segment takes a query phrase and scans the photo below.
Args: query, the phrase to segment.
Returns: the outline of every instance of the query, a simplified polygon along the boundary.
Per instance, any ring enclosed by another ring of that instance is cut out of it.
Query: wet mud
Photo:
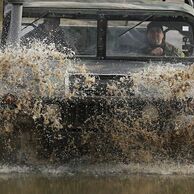
[[[58,163],[63,163],[73,159],[86,158],[91,162],[116,161],[125,163],[134,162],[150,163],[155,161],[168,160],[190,163],[194,160],[194,125],[193,110],[194,106],[193,97],[194,66],[185,66],[181,64],[161,64],[155,65],[151,64],[148,68],[132,74],[128,73],[120,78],[109,80],[104,83],[102,78],[91,74],[84,65],[78,66],[73,52],[67,49],[63,54],[56,50],[54,45],[46,45],[36,42],[31,44],[30,48],[22,47],[15,49],[10,47],[0,52],[0,96],[1,102],[0,107],[0,161],[8,163]],[[73,76],[73,72],[77,72],[77,76]]]

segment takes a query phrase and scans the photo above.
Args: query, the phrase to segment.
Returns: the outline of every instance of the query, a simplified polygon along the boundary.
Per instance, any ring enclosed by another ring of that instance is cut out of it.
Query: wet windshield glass
[[[107,49],[107,55],[110,56],[157,56],[180,57],[187,57],[192,55],[193,51],[193,47],[192,45],[193,39],[191,27],[189,24],[181,22],[161,22],[147,21],[142,23],[139,21],[109,21],[108,24]]]
[[[23,18],[23,23],[21,36],[22,44],[28,44],[33,41],[39,41],[50,44],[53,43],[61,52],[63,47],[71,48],[77,55],[96,55],[96,46],[97,22],[92,20],[77,20],[61,18],[48,18],[36,20],[35,18]]]
[[[193,54],[193,33],[192,28],[189,23],[174,21],[164,22],[148,21],[145,17],[145,20],[135,21],[120,21],[113,21],[109,20],[107,25],[106,48],[106,55],[109,57],[113,57],[117,56],[122,57],[154,56],[181,57],[191,57]],[[89,56],[96,56],[97,50],[97,21],[93,20],[58,18],[23,18],[23,22],[21,38],[23,44],[27,44],[34,40],[44,41],[46,43],[54,43],[59,50],[62,51],[63,46],[72,49],[76,55]],[[153,16],[149,16],[150,19]]]

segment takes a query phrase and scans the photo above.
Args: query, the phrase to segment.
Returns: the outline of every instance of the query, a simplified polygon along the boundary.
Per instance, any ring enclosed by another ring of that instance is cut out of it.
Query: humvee
[[[33,39],[33,35],[37,39],[42,36],[43,32],[37,29],[44,24],[45,19],[60,19],[59,27],[62,34],[59,41],[55,42],[55,45],[62,43],[62,39],[66,40],[63,46],[68,47],[74,51],[77,65],[85,65],[87,69],[87,77],[85,73],[73,71],[69,72],[68,80],[63,84],[67,86],[65,93],[66,96],[71,93],[76,94],[70,98],[47,97],[47,96],[42,97],[41,101],[44,105],[56,105],[62,116],[60,122],[62,127],[54,132],[52,128],[48,125],[44,125],[44,117],[34,119],[33,115],[29,115],[21,110],[17,115],[13,125],[20,134],[28,132],[36,136],[39,147],[37,152],[41,157],[50,158],[55,151],[55,157],[66,160],[65,159],[90,153],[91,152],[92,140],[96,144],[100,141],[108,142],[105,147],[111,152],[121,151],[121,147],[113,145],[114,141],[110,137],[114,129],[112,123],[116,120],[125,124],[123,125],[132,127],[138,120],[149,106],[153,112],[153,117],[158,114],[158,119],[147,123],[149,130],[163,131],[168,130],[167,124],[173,114],[179,115],[187,111],[188,104],[193,100],[189,98],[180,99],[175,96],[167,100],[153,97],[145,98],[135,94],[133,87],[133,78],[132,74],[142,71],[150,65],[166,64],[172,67],[174,63],[183,66],[191,65],[194,61],[194,11],[193,7],[185,3],[176,3],[160,2],[151,4],[142,2],[137,3],[114,1],[107,2],[99,1],[43,1],[9,0],[12,9],[4,19],[4,24],[2,34],[2,50],[6,48],[6,45],[18,46],[18,44],[25,45]],[[165,41],[169,43],[184,53],[184,57],[161,55],[163,56],[152,56],[144,52],[148,44],[147,37],[147,25],[151,22],[156,22],[161,25],[164,30],[165,36]],[[1,98],[1,109],[17,109],[17,94],[7,94]],[[7,151],[9,146],[5,146],[5,142],[12,137],[12,139],[20,136],[15,136],[16,131],[11,134],[2,134],[2,140],[1,151],[4,152],[3,157],[8,157],[9,153],[13,153],[17,146],[13,144],[14,149]],[[89,87],[84,85],[88,75],[94,81]],[[102,148],[96,145],[95,149],[102,152]],[[108,130],[103,127],[107,124],[101,121],[103,120],[108,123]],[[64,52],[61,47],[59,47],[59,52]],[[69,142],[74,141],[74,146]],[[169,128],[173,128],[172,122]],[[116,83],[116,89],[113,87]]]

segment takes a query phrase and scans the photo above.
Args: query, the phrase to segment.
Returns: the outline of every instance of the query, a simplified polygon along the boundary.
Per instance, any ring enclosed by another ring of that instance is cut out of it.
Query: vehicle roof
[[[8,2],[13,3],[23,3],[24,7],[34,7],[63,8],[86,8],[91,9],[89,8],[115,9],[144,9],[171,10],[176,10],[194,12],[192,7],[184,3],[177,3],[159,2],[145,3],[144,1],[134,2],[129,1],[124,3],[120,2],[117,0],[112,1],[114,0],[105,1],[105,2],[101,0],[97,1],[97,0],[86,0],[82,1],[78,0],[68,1],[61,0],[53,1],[43,1],[23,0],[8,0]]]
[[[194,16],[194,9],[190,6],[184,3],[174,3],[164,2],[146,3],[141,1],[137,2],[132,2],[129,0],[124,0],[126,1],[124,2],[129,1],[129,3],[121,3],[123,2],[118,3],[119,0],[109,0],[109,2],[102,0],[82,0],[66,1],[62,0],[54,1],[43,1],[23,0],[9,0],[10,3],[22,3],[25,9],[26,8],[38,8],[51,9],[49,8],[56,9],[90,9],[113,10],[132,10],[132,9],[142,10],[167,11],[177,11],[187,13],[193,16]]]

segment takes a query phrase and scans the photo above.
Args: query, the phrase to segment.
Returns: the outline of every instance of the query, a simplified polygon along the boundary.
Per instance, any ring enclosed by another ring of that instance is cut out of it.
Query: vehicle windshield
[[[36,18],[23,18],[23,24],[22,28],[21,35],[22,44],[27,44],[35,40],[42,41],[47,44],[54,43],[56,47],[60,50],[64,47],[70,48],[78,55],[85,55],[96,56],[96,49],[97,45],[96,41],[97,27],[97,21],[93,20],[81,20],[77,19],[77,20],[61,18],[49,18],[41,19],[37,20]]]
[[[151,21],[139,22],[141,21],[108,21],[107,48],[107,56],[143,56],[141,55],[150,56],[157,56],[180,57],[187,57],[192,56],[193,52],[193,34],[191,26],[188,23],[175,21],[174,22],[168,21],[163,22]]]
[[[189,23],[177,21],[146,21],[132,21],[128,20],[124,21],[108,20],[106,33],[106,57],[130,57],[153,56],[184,57],[191,57],[193,54],[193,33],[192,28]],[[49,43],[54,43],[59,50],[64,47],[67,47],[73,50],[79,56],[97,56],[97,20],[85,19],[50,18],[41,19],[33,18],[23,18],[23,23],[21,37],[22,43],[25,44],[35,39]]]

